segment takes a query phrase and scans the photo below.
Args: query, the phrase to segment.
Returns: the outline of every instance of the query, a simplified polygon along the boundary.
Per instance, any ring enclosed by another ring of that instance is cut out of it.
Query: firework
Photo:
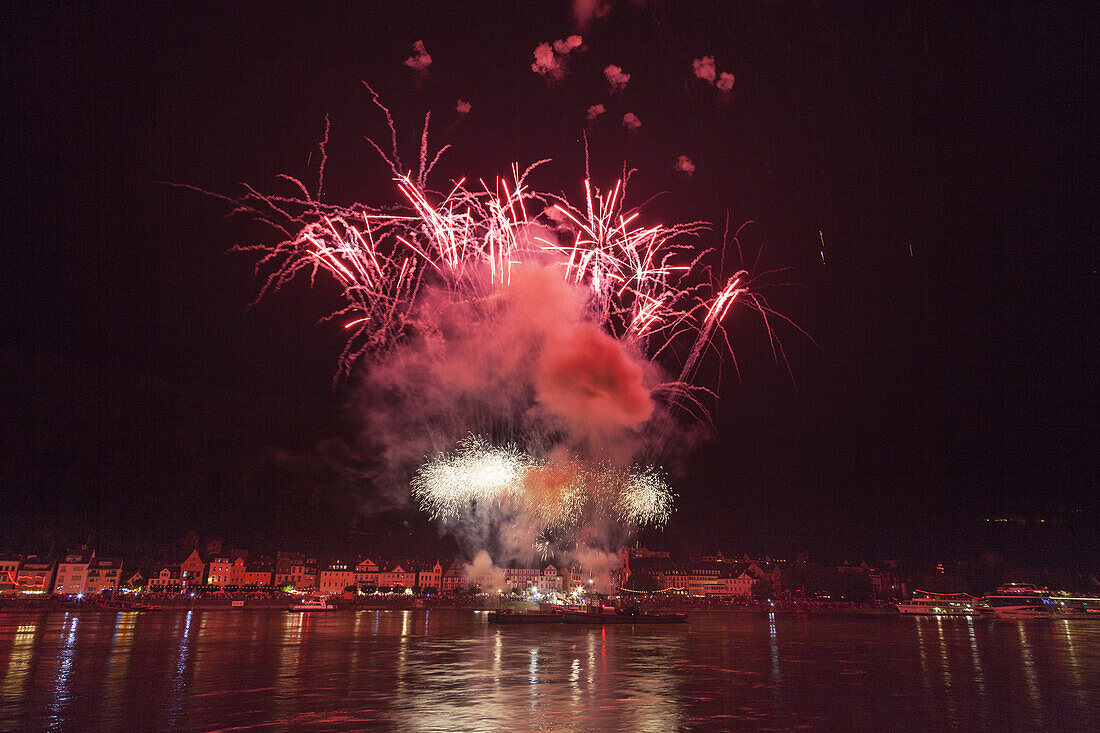
[[[543,548],[552,542],[546,534],[613,517],[628,524],[661,526],[669,519],[674,497],[663,475],[653,467],[620,468],[610,464],[596,464],[576,459],[539,459],[525,454],[513,446],[497,448],[481,437],[469,436],[453,452],[442,455],[420,467],[412,482],[412,492],[422,509],[435,518],[444,520],[467,519],[480,514],[495,513],[502,517],[522,516],[538,518],[542,533],[535,543]]]
[[[292,196],[265,195],[249,187],[235,210],[274,225],[282,237],[276,244],[240,248],[260,252],[258,270],[268,273],[259,297],[301,275],[329,274],[343,289],[344,304],[330,316],[348,332],[337,379],[365,360],[391,414],[373,434],[396,445],[389,455],[414,453],[419,441],[431,441],[412,480],[412,495],[424,510],[437,519],[532,526],[531,541],[545,555],[558,539],[599,523],[663,526],[672,511],[673,497],[662,472],[652,466],[667,449],[669,416],[678,408],[704,420],[708,415],[699,396],[713,392],[693,383],[702,358],[712,348],[732,353],[724,326],[733,307],[744,305],[761,314],[771,339],[768,303],[751,289],[748,271],[716,278],[708,262],[713,251],[698,244],[711,227],[703,221],[668,225],[646,221],[641,211],[625,206],[628,175],[603,191],[584,178],[580,202],[529,187],[529,178],[542,161],[491,182],[456,180],[444,192],[429,189],[426,178],[446,148],[430,155],[426,117],[416,175],[402,169],[391,115],[371,91],[374,103],[384,111],[393,137],[389,155],[371,141],[390,168],[403,206],[387,208],[321,202],[327,123],[316,194],[298,179],[283,177],[298,191]]]

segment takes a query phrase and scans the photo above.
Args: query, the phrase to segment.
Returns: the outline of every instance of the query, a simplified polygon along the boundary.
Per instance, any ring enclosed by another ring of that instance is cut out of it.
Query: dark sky
[[[361,138],[389,135],[359,81],[369,81],[393,110],[407,162],[413,160],[424,111],[433,112],[433,141],[455,145],[438,169],[441,179],[506,174],[512,164],[554,158],[533,183],[576,195],[583,175],[584,110],[601,101],[610,112],[589,130],[594,178],[605,185],[625,163],[640,170],[632,181],[635,202],[663,190],[652,215],[672,220],[749,221],[742,244],[762,268],[787,268],[767,297],[812,337],[778,326],[789,366],[773,361],[761,324],[745,313],[732,326],[741,378],[725,364],[710,442],[678,460],[679,510],[660,542],[777,552],[798,549],[873,555],[975,550],[998,539],[976,533],[970,521],[997,514],[1066,516],[1093,529],[1096,522],[1097,185],[1095,4],[1039,4],[622,2],[582,32],[587,46],[562,84],[551,88],[529,70],[534,46],[575,32],[567,3],[352,3],[283,11],[266,2],[130,8],[7,4],[0,24],[4,180],[2,545],[36,547],[93,532],[100,545],[174,541],[189,526],[257,545],[345,534],[349,521],[372,537],[402,516],[351,520],[373,504],[371,487],[348,480],[339,445],[357,432],[343,389],[331,385],[342,343],[340,327],[315,323],[339,304],[334,287],[299,284],[249,309],[259,287],[250,258],[227,249],[266,238],[264,230],[227,215],[225,203],[165,184],[171,181],[236,196],[243,181],[272,192],[280,172],[314,181],[326,113],[333,124],[326,195],[341,202],[391,200],[389,173]],[[691,60],[707,54],[737,78],[728,104],[692,77]],[[434,59],[429,79],[418,81],[402,62],[421,38]],[[600,71],[612,62],[633,74],[623,97],[608,98]],[[685,180],[671,170],[678,154],[693,158],[697,173]],[[632,137],[617,122],[627,110],[644,122]],[[1038,550],[1069,535],[1027,534]],[[456,124],[458,98],[472,102],[472,113]]]

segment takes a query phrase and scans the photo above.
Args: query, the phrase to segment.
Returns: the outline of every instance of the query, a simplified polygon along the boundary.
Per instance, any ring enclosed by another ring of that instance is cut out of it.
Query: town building
[[[636,559],[634,565],[635,578],[647,576],[651,579],[653,590],[678,593],[698,598],[709,597],[747,597],[751,595],[753,586],[759,579],[758,574],[763,573],[759,567],[753,568],[751,563],[730,561],[718,555],[682,562],[661,558],[652,557],[644,561]]]
[[[465,565],[460,561],[454,558],[449,564],[446,569],[442,574],[440,588],[441,594],[450,595],[467,590],[468,584]]]
[[[26,558],[20,565],[17,575],[18,595],[45,595],[50,593],[54,586],[54,581],[56,570],[56,563],[53,559],[31,555]]]
[[[297,588],[301,584],[305,558],[302,553],[278,551],[276,557],[275,562],[273,583],[276,588],[282,588],[286,587]]]
[[[219,589],[224,589],[232,583],[232,578],[236,559],[225,556],[218,556],[211,559],[207,580],[207,586]],[[240,567],[240,573],[242,577],[244,564],[242,559]]]
[[[537,587],[542,574],[541,570],[537,568],[509,568],[504,570],[504,590],[508,591],[516,589],[526,592]]]
[[[320,567],[317,559],[307,557],[301,567],[301,575],[302,579],[300,584],[296,586],[299,591],[316,591],[318,588]]]
[[[399,563],[392,565],[388,565],[379,572],[379,588],[384,588],[394,589],[400,591],[413,588],[416,584],[417,579],[413,564],[406,562],[404,565]]]
[[[241,586],[251,589],[256,589],[268,587],[272,585],[274,573],[274,564],[270,558],[262,557],[254,560],[250,560],[245,566]]]
[[[563,589],[563,580],[558,570],[554,565],[550,564],[543,568],[538,578],[537,585],[537,589],[540,594],[545,595],[552,593],[561,593]]]
[[[320,594],[327,596],[343,593],[347,587],[356,585],[356,576],[355,565],[345,560],[337,559],[329,562],[320,570],[317,589]]]
[[[181,583],[180,568],[178,565],[164,565],[153,571],[150,576],[147,585],[148,591],[164,593],[173,592],[177,593],[182,591],[183,587]]]
[[[22,556],[15,554],[0,554],[0,596],[7,595],[12,595],[16,593],[18,588],[17,579],[19,568],[22,561]]]
[[[182,589],[194,588],[202,585],[205,579],[205,575],[206,565],[199,554],[197,550],[193,549],[189,555],[180,563],[180,584]]]
[[[114,591],[118,589],[121,579],[123,558],[93,558],[89,563],[88,567],[85,593],[94,594]]]
[[[68,553],[58,562],[53,589],[54,594],[63,595],[75,595],[84,593],[89,563],[94,556],[94,551],[89,552],[84,550],[74,553]]]
[[[764,560],[749,560],[745,570],[755,580],[763,583],[769,595],[774,596],[779,594],[783,591],[781,567],[779,563],[768,558]]]
[[[372,560],[368,558],[363,558],[357,564],[355,570],[355,584],[361,588],[377,588],[379,584],[379,566]]]
[[[430,592],[432,593],[439,592],[441,588],[443,571],[442,565],[437,559],[433,564],[423,563],[418,563],[417,578],[415,585],[419,587],[422,592],[426,593]]]

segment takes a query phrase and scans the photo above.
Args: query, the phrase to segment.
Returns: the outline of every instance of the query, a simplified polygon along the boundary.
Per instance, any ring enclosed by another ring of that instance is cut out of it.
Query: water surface
[[[279,611],[193,610],[152,613],[0,611],[0,729],[146,730],[383,729],[426,731],[769,729],[923,730],[963,727],[979,730],[1100,730],[1100,621],[1000,621],[903,617],[838,617],[695,612],[687,626],[492,626],[483,613],[461,610],[371,611],[295,614]]]

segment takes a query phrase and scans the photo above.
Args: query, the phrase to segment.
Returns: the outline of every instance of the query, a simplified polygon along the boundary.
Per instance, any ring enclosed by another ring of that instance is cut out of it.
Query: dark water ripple
[[[665,627],[489,626],[483,614],[458,610],[341,612],[307,615],[270,611],[0,613],[0,730],[281,730],[540,731],[749,729],[940,730],[1100,730],[1100,623],[1089,621],[1001,621],[875,617],[852,618],[695,613],[690,625]]]

